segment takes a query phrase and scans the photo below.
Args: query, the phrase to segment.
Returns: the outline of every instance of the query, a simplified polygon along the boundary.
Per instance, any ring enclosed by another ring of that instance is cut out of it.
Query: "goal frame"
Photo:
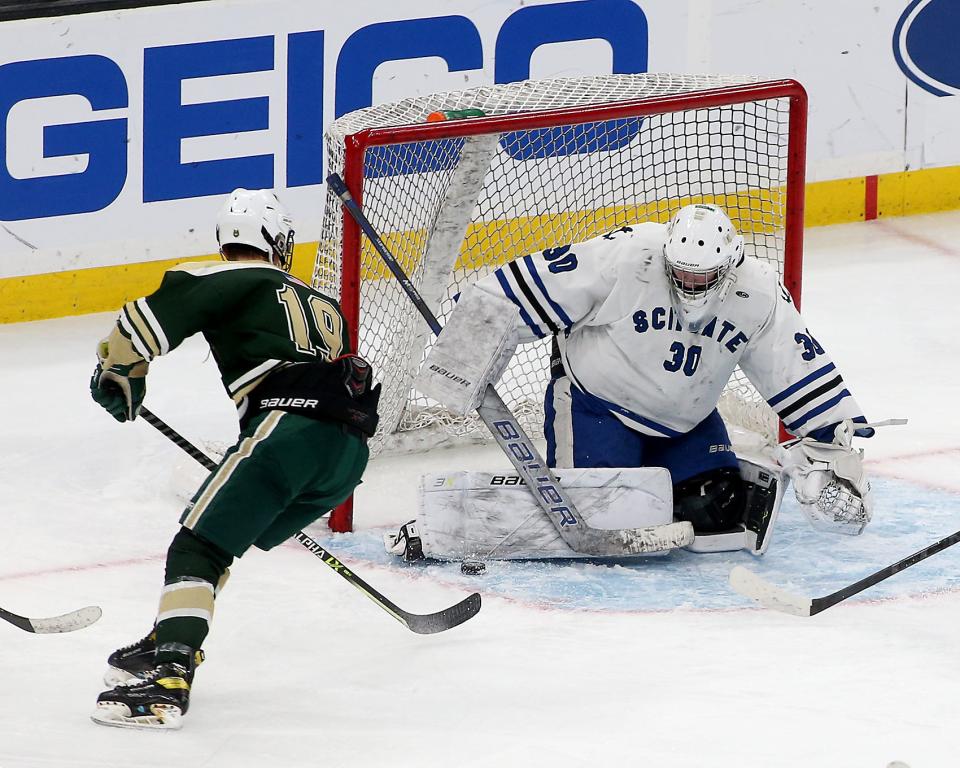
[[[465,119],[362,129],[345,137],[343,179],[357,205],[363,206],[364,156],[370,148],[390,145],[548,128],[713,108],[773,99],[786,99],[789,103],[785,181],[783,281],[799,309],[801,300],[807,118],[808,96],[802,85],[792,78],[713,88],[631,100]],[[356,221],[344,209],[342,216],[340,306],[348,325],[351,348],[357,350],[359,336],[362,233]],[[330,514],[329,527],[339,533],[353,530],[352,497]],[[786,435],[780,426],[781,439]]]

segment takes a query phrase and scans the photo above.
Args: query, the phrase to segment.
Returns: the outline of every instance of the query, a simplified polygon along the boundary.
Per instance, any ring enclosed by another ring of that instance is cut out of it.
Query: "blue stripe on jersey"
[[[555,302],[549,294],[534,264],[531,255],[526,255],[523,259],[529,273],[547,301],[558,317],[566,328],[570,328],[573,324],[570,318],[565,312],[561,306]]]
[[[802,417],[791,423],[785,425],[788,430],[795,432],[797,428],[801,427],[811,419],[834,407],[844,398],[850,396],[850,392],[846,388],[834,397],[809,411]]]
[[[534,323],[525,309],[514,293],[502,271],[499,269],[494,272],[506,297],[518,307],[521,318],[526,325],[535,333],[538,338],[545,338],[546,334],[542,331],[538,325]]]
[[[577,383],[577,386],[586,397],[594,400],[612,413],[618,414],[654,431],[658,432],[660,436],[669,437],[678,437],[684,434],[636,413],[615,403],[606,400],[594,394],[589,392]]]
[[[798,397],[794,398],[788,405],[775,409],[781,420],[785,422],[792,417],[794,413],[803,411],[809,404],[844,388],[842,377],[838,374],[824,383],[816,382],[817,386],[811,385]]]
[[[815,371],[768,400],[768,404],[773,407],[778,403],[795,393],[815,380],[825,375],[836,368],[833,363],[830,363]]]

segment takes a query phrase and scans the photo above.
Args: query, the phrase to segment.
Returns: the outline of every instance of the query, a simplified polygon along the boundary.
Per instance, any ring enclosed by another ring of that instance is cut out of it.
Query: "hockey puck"
[[[486,569],[486,566],[484,562],[473,560],[466,560],[461,563],[460,569],[462,574],[467,575],[478,575],[484,573]]]

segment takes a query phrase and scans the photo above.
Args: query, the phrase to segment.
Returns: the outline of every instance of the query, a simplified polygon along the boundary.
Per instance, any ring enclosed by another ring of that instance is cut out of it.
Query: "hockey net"
[[[746,239],[748,255],[776,263],[796,301],[800,299],[806,99],[802,86],[793,81],[759,82],[754,79],[714,76],[636,74],[519,82],[418,97],[355,111],[336,120],[326,132],[328,172],[338,172],[442,325],[464,286],[513,258],[559,245],[583,241],[621,226],[651,220],[665,222],[682,206],[696,201],[721,204]],[[433,341],[425,322],[329,189],[313,279],[314,287],[339,298],[361,354],[370,359],[383,386],[380,429],[370,451],[433,445],[443,439],[485,437],[485,428],[477,417],[456,418],[412,389],[412,381]],[[497,390],[532,436],[542,435],[543,395],[549,379],[549,341],[520,346]],[[738,369],[725,390],[719,409],[732,431],[744,439],[773,443],[779,428],[773,413]],[[428,122],[430,113],[481,110],[483,117]]]

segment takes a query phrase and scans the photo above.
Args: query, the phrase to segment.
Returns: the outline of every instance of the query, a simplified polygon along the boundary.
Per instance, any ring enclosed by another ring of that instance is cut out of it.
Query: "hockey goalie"
[[[498,380],[517,345],[551,336],[555,340],[550,383],[544,396],[547,459],[592,527],[631,527],[690,521],[696,536],[689,549],[701,552],[746,549],[758,555],[766,551],[788,477],[801,508],[813,523],[840,533],[859,534],[871,519],[872,500],[859,449],[852,448],[852,439],[874,434],[834,362],[807,327],[774,267],[745,254],[744,242],[723,210],[713,205],[684,206],[667,225],[651,222],[629,226],[590,240],[552,248],[511,261],[466,289],[421,369],[415,388],[463,415],[479,407],[486,385]],[[454,473],[422,478],[419,517],[386,539],[388,549],[407,558],[499,558],[574,557],[516,475]],[[724,387],[738,364],[794,437],[765,462],[737,457],[717,406]]]

